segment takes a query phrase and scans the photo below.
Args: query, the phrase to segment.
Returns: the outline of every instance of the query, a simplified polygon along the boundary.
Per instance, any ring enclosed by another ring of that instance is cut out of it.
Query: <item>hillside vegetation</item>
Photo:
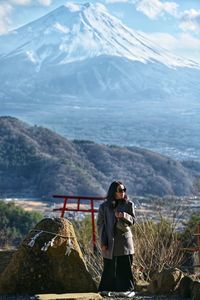
[[[0,222],[0,248],[4,247],[15,246],[19,244],[23,238],[27,235],[28,231],[32,229],[42,218],[42,215],[36,212],[28,212],[21,208],[17,206],[12,202],[6,203],[4,201],[0,200],[0,217],[1,215]]]
[[[0,117],[0,192],[2,196],[30,196],[35,197],[50,196],[56,194],[104,195],[106,192],[111,181],[118,179],[126,183],[129,195],[156,195],[160,196],[169,195],[191,195],[194,191],[194,184],[199,173],[198,169],[192,172],[193,164],[184,164],[148,150],[132,147],[121,147],[113,145],[100,145],[90,141],[68,140],[46,128],[35,126],[30,126],[17,119],[10,117]]]

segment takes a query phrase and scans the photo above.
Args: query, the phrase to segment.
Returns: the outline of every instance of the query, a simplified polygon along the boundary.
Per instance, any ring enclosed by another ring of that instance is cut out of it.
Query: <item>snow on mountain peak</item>
[[[93,4],[89,2],[80,4],[72,2],[69,2],[64,5],[64,6],[68,8],[71,12],[78,12],[83,11],[89,9],[89,8],[94,10],[95,8],[95,11],[105,11],[107,10],[105,6],[103,4],[99,3],[97,3]]]
[[[177,66],[200,67],[197,63],[171,55],[148,39],[143,35],[127,27],[118,19],[110,14],[104,5],[99,3],[93,4],[90,3],[80,4],[69,2],[46,15],[6,35],[0,37],[1,47],[0,53],[1,57],[24,54],[29,61],[40,66],[44,61],[55,64],[65,64],[71,62],[90,58],[101,55],[119,56],[145,63],[149,61],[154,62],[158,62],[170,66]]]
[[[76,12],[81,10],[81,9],[80,5],[75,3],[69,2],[70,3],[66,3],[64,6],[68,8],[71,12]]]

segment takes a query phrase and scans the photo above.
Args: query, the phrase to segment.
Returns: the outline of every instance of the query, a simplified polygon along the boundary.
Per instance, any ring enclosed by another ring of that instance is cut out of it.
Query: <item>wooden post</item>
[[[196,267],[200,267],[200,221],[197,225],[197,233],[193,235],[197,236],[197,250],[196,250],[198,253],[198,266]]]
[[[197,235],[198,247],[198,252],[199,259],[198,263],[200,267],[200,221],[198,224],[197,231],[198,237]]]
[[[66,197],[65,196],[64,201],[63,207],[61,213],[61,217],[64,217],[65,212],[67,204],[67,202],[68,198]]]
[[[194,234],[194,236],[197,236],[197,245],[196,247],[184,248],[180,249],[183,251],[194,252],[192,253],[197,252],[198,254],[198,264],[193,267],[195,267],[200,268],[200,221],[197,225],[197,233]]]

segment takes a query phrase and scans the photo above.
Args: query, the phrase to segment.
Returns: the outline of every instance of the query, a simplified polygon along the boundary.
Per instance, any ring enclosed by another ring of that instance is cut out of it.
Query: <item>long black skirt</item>
[[[109,259],[103,258],[104,262],[103,271],[98,291],[114,291],[119,292],[130,291],[134,289],[134,283],[132,271],[131,266],[132,266],[133,256],[131,255],[126,255],[122,256],[117,256],[112,258],[114,259]]]

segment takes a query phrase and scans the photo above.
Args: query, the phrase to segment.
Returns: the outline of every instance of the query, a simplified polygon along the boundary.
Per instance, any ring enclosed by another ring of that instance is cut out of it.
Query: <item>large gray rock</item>
[[[179,287],[179,292],[183,298],[189,298],[191,297],[191,293],[193,284],[193,279],[189,276],[185,276],[181,279]]]
[[[184,276],[182,271],[176,268],[171,268],[173,269],[166,269],[158,273],[155,273],[152,278],[150,284],[148,288],[148,291],[153,294],[168,294],[173,292],[177,290],[179,286],[181,280],[183,276]]]
[[[191,299],[194,300],[199,300],[200,298],[200,282],[198,281],[194,281],[193,284],[191,294]]]
[[[47,218],[39,222],[36,226],[28,235],[22,243],[17,252],[14,254],[10,263],[0,277],[0,294],[25,294],[48,293],[96,292],[96,285],[87,269],[79,246],[75,234],[72,224],[67,220],[63,218]]]
[[[9,263],[13,255],[16,251],[14,250],[4,250],[0,251],[0,275],[3,272]]]

